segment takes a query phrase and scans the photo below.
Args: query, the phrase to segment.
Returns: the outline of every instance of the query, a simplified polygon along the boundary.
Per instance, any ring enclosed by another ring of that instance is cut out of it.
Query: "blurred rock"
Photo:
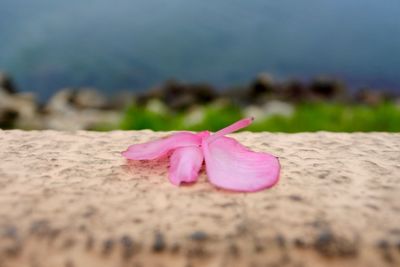
[[[291,104],[284,102],[276,100],[271,100],[266,103],[262,106],[257,106],[253,105],[249,106],[244,109],[244,113],[245,117],[253,117],[259,120],[262,120],[272,116],[277,115],[286,117],[290,117],[294,112],[294,106]]]
[[[276,100],[273,100],[268,102],[263,106],[265,113],[268,115],[266,116],[278,115],[288,117],[290,117],[294,112],[295,111],[293,105],[288,103]]]
[[[196,100],[198,104],[202,104],[209,103],[215,100],[218,96],[218,94],[216,90],[211,86],[207,84],[203,83],[198,83],[200,84],[195,84],[191,86],[191,89],[196,97]]]
[[[4,128],[11,125],[16,128],[29,129],[41,129],[41,124],[40,119],[37,112],[38,107],[33,94],[29,93],[19,93],[11,94],[5,91],[0,90],[0,107],[1,127]]]
[[[307,84],[298,80],[292,80],[285,83],[276,83],[270,74],[261,74],[247,87],[232,87],[222,92],[218,92],[211,86],[207,84],[187,84],[172,80],[167,82],[160,86],[137,95],[133,92],[125,92],[118,94],[112,99],[104,96],[94,88],[85,88],[77,89],[65,88],[54,94],[43,107],[39,107],[33,94],[25,93],[17,93],[12,79],[4,73],[0,72],[0,128],[42,129],[75,130],[93,129],[102,124],[117,125],[125,108],[134,103],[139,105],[154,113],[160,114],[182,112],[186,114],[183,118],[184,125],[191,126],[202,123],[205,116],[205,104],[219,114],[219,109],[236,105],[242,107],[245,115],[263,119],[273,115],[290,116],[294,113],[294,106],[300,102],[321,101],[339,101],[352,103],[348,100],[370,105],[377,105],[385,101],[397,99],[396,97],[380,90],[364,89],[359,91],[350,99],[342,83],[329,77],[320,77]]]
[[[398,109],[400,109],[400,96],[398,97],[394,100],[394,102]]]
[[[0,72],[0,90],[3,90],[8,93],[13,94],[17,92],[14,82],[12,80],[9,75],[5,74],[4,72]]]
[[[262,120],[266,118],[266,115],[264,110],[262,107],[254,105],[250,105],[250,106],[245,107],[243,111],[244,117],[252,117],[258,120]]]
[[[356,93],[355,98],[356,102],[359,103],[370,105],[377,105],[383,102],[386,98],[385,93],[380,91],[376,91],[369,89],[367,89],[365,88],[360,90]]]
[[[343,99],[345,92],[345,88],[342,83],[337,80],[326,77],[320,77],[313,80],[310,85],[310,91],[312,95],[311,97],[315,100],[321,99],[322,100],[339,100]]]
[[[84,109],[88,108],[93,109],[102,109],[107,108],[108,104],[107,100],[100,92],[95,89],[91,88],[81,88],[83,89],[76,90],[72,98],[72,103],[78,108]]]
[[[198,106],[191,108],[185,116],[183,120],[183,123],[185,127],[188,127],[200,124],[204,121],[205,115],[204,109],[202,107]]]
[[[0,107],[0,129],[10,129],[15,128],[16,121],[18,117],[18,113],[15,110],[2,107]]]
[[[209,103],[216,99],[217,95],[216,91],[210,86],[206,84],[185,84],[172,80],[166,82],[163,86],[150,90],[150,92],[142,94],[138,98],[138,104],[144,104],[151,99],[158,98],[163,102],[170,108],[174,110],[184,110],[188,108],[197,104],[204,104]]]
[[[292,80],[284,84],[282,91],[282,98],[287,101],[296,103],[306,101],[310,96],[310,91],[305,84],[298,80]]]
[[[45,106],[44,111],[47,113],[66,113],[70,112],[73,108],[72,102],[73,102],[74,93],[72,89],[66,88],[60,90],[50,98]]]
[[[146,105],[146,109],[154,113],[159,114],[166,114],[170,111],[168,111],[168,107],[162,102],[158,99],[152,99],[148,101]]]
[[[266,73],[261,73],[250,86],[247,93],[247,97],[248,97],[251,103],[261,103],[265,100],[275,95],[276,94],[276,90],[273,79],[271,75]]]
[[[64,112],[68,112],[71,108],[84,109],[107,109],[111,105],[104,96],[94,89],[88,88],[78,89],[64,88],[59,91],[51,97],[46,106],[46,111],[53,112],[51,111]]]
[[[115,125],[121,118],[121,112],[109,110],[102,110],[107,104],[100,94],[92,90],[75,91],[75,90],[66,88],[57,92],[53,97],[51,97],[44,109],[43,120],[43,124],[46,129],[65,130],[89,130],[95,128],[96,125],[108,124],[109,125]],[[89,98],[93,97],[93,101]]]
[[[87,109],[85,110],[72,110],[68,113],[56,113],[48,114],[44,116],[44,126],[46,129],[63,130],[73,131],[74,130],[94,130],[97,126],[106,125],[114,125],[120,121],[122,116],[120,112],[114,111],[105,111],[93,109]]]
[[[232,87],[234,88],[229,88],[225,90],[221,93],[221,98],[228,99],[235,105],[242,106],[247,106],[252,103],[251,102],[251,101],[247,95],[248,91],[246,88],[240,87]]]
[[[123,91],[116,94],[111,100],[109,104],[110,108],[110,109],[117,110],[123,110],[131,105],[137,103],[135,95],[131,92],[127,91]]]

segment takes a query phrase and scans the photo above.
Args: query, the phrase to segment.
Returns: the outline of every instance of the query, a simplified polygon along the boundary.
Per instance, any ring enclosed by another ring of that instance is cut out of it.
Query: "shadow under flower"
[[[206,193],[204,192],[218,192],[228,194],[246,194],[223,189],[215,187],[207,181],[207,177],[206,170],[204,163],[199,173],[199,177],[197,181],[189,183],[181,183],[179,187],[176,186],[171,183],[168,178],[169,161],[169,157],[162,157],[164,158],[153,160],[144,160],[140,161],[130,160],[126,160],[126,164],[122,165],[121,166],[124,172],[129,175],[129,180],[134,181],[145,184],[149,184],[165,187],[172,189],[187,189],[181,192],[187,192],[188,188],[190,192]]]
[[[125,173],[129,174],[130,180],[140,180],[148,182],[152,184],[167,184],[173,188],[178,188],[168,180],[169,161],[168,157],[162,157],[164,158],[153,160],[144,160],[140,161],[130,160],[126,160],[126,164],[122,165],[121,166]],[[189,183],[183,183],[178,187],[190,187],[194,185],[199,183],[200,181]],[[205,173],[204,165],[200,173]],[[200,183],[204,183],[205,179],[200,179],[204,181]]]

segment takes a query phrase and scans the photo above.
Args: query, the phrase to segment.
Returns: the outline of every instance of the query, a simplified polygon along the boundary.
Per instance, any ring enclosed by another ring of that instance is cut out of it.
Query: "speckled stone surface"
[[[128,162],[119,155],[128,145],[168,135],[149,131],[98,133],[94,132],[18,131],[0,131],[0,267],[28,266],[32,267],[121,266],[167,266],[186,267],[211,266],[400,266],[400,134],[375,133],[363,134],[306,133],[301,134],[239,133],[232,136],[255,151],[266,151],[280,157],[282,169],[280,182],[273,188],[257,193],[233,193],[216,189],[206,181],[206,176],[203,171],[198,184],[177,188],[169,183],[167,177],[168,160],[141,162]]]

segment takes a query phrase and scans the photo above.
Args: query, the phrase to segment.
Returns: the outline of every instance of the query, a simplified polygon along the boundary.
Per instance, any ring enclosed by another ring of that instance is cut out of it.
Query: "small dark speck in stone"
[[[10,246],[5,248],[4,252],[7,256],[11,257],[15,257],[16,256],[20,253],[21,249],[21,245],[18,243],[16,243]]]
[[[282,248],[286,246],[286,241],[283,235],[279,234],[275,237],[275,240],[278,245],[278,246]]]
[[[325,179],[327,176],[327,174],[321,174],[317,177],[320,179]]]
[[[160,232],[157,232],[155,235],[154,239],[153,250],[153,251],[158,252],[160,252],[164,250],[166,246],[165,242],[164,237]]]
[[[180,245],[178,243],[174,243],[171,247],[171,252],[174,253],[178,253],[180,250]]]
[[[394,188],[391,186],[383,185],[381,188],[384,190],[390,190]]]
[[[306,223],[308,224],[315,228],[320,229],[326,228],[328,226],[326,222],[324,221],[319,220],[315,220],[315,221],[310,222],[312,223]]]
[[[143,222],[143,220],[139,218],[136,218],[132,221],[135,223],[139,224]]]
[[[114,245],[114,241],[111,239],[106,239],[108,240],[104,240],[103,244],[103,248],[102,253],[105,255],[109,254],[112,250]]]
[[[375,205],[371,204],[366,204],[366,207],[370,208],[370,209],[378,211],[379,209],[379,207]]]
[[[380,240],[377,244],[377,246],[379,249],[386,250],[389,248],[389,242],[386,240]]]
[[[60,234],[62,230],[60,229],[53,229],[55,228],[51,229],[48,232],[49,238],[52,239],[53,239],[57,238]]]
[[[383,255],[382,255],[384,260],[389,263],[393,263],[394,260],[393,255],[389,252],[391,251],[384,251]]]
[[[93,248],[94,244],[94,238],[92,236],[88,236],[86,240],[86,245],[85,245],[87,250],[91,250]]]
[[[298,248],[304,248],[306,246],[305,242],[301,239],[300,238],[296,238],[294,241],[294,245]]]
[[[357,245],[353,242],[344,238],[335,236],[330,230],[325,229],[320,233],[316,239],[314,244],[314,248],[321,254],[328,257],[332,257],[336,256],[343,257],[355,257],[358,253],[357,249]]]
[[[64,249],[68,249],[74,246],[75,244],[75,240],[71,238],[69,238],[65,240],[63,244],[63,247]]]
[[[126,235],[124,235],[121,239],[121,244],[123,248],[123,256],[126,260],[127,259],[131,257],[132,257],[134,251],[133,246],[133,240],[130,236]]]
[[[205,232],[201,231],[197,231],[193,232],[190,236],[190,240],[191,239],[195,241],[203,241],[207,239],[208,237],[208,236]]]
[[[290,257],[287,253],[283,253],[281,256],[281,257],[279,261],[279,266],[284,266],[290,263],[291,262],[291,258]]]
[[[5,227],[3,232],[3,236],[9,238],[17,238],[18,234],[17,228],[14,226],[8,226],[6,227]]]
[[[67,260],[65,263],[65,267],[74,267],[75,266],[73,262],[71,260]]]
[[[398,242],[397,240],[396,247],[400,253],[400,239]]]
[[[342,239],[338,241],[337,246],[338,251],[338,255],[344,257],[356,257],[358,254],[357,244],[348,240]]]
[[[49,225],[47,220],[37,220],[39,221],[35,221],[31,224],[30,231],[33,234],[41,235],[45,235],[48,231],[49,229]]]
[[[82,215],[84,218],[88,218],[91,217],[97,213],[97,209],[95,207],[91,206],[87,206],[85,211],[84,211]]]
[[[334,237],[331,231],[327,230],[325,230],[321,232],[316,239],[314,245],[317,251],[321,252],[323,254],[330,254],[330,248],[334,241]]]
[[[302,201],[303,199],[301,196],[297,195],[291,195],[290,194],[289,199],[293,201],[298,202]]]
[[[229,253],[234,256],[239,256],[239,249],[237,245],[233,243],[229,245]]]
[[[342,184],[342,181],[338,179],[333,179],[333,182],[337,184]]]
[[[261,244],[258,242],[254,245],[254,250],[256,253],[260,253],[264,251],[265,247]]]
[[[207,251],[201,246],[195,246],[193,247],[188,249],[187,253],[188,257],[201,258],[202,258],[206,257],[207,253]]]
[[[390,234],[395,235],[400,235],[400,229],[398,228],[392,228],[394,229],[390,229],[389,232]]]
[[[264,206],[264,209],[269,210],[275,209],[277,207],[275,205],[271,204]]]
[[[129,247],[133,246],[133,241],[131,237],[127,235],[125,235],[121,237],[121,244],[125,247]]]

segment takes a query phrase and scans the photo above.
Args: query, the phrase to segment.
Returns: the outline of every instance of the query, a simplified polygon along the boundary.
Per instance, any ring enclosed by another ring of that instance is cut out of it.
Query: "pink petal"
[[[194,182],[196,181],[203,162],[203,157],[202,150],[197,146],[191,146],[189,147],[183,147],[175,149],[171,156],[170,161],[169,178],[172,184],[179,186],[181,182]]]
[[[210,142],[203,138],[202,148],[205,159],[207,172],[210,182],[216,186],[222,188],[235,191],[250,192],[258,191],[273,186],[279,179],[280,165],[278,159],[270,154],[254,152],[248,149],[233,139],[228,137],[220,137]]]
[[[141,144],[137,144],[129,146],[127,150],[121,153],[125,158],[133,160],[150,160],[158,158],[163,156],[173,149],[181,147],[192,146],[198,146],[201,144],[202,136],[199,134],[194,134],[186,132],[181,132],[172,135],[166,138],[161,139]]]
[[[208,138],[208,141],[211,142],[215,140],[220,137],[236,131],[240,129],[244,128],[251,124],[253,122],[254,118],[250,117],[252,118],[246,118],[238,121],[220,130]]]

